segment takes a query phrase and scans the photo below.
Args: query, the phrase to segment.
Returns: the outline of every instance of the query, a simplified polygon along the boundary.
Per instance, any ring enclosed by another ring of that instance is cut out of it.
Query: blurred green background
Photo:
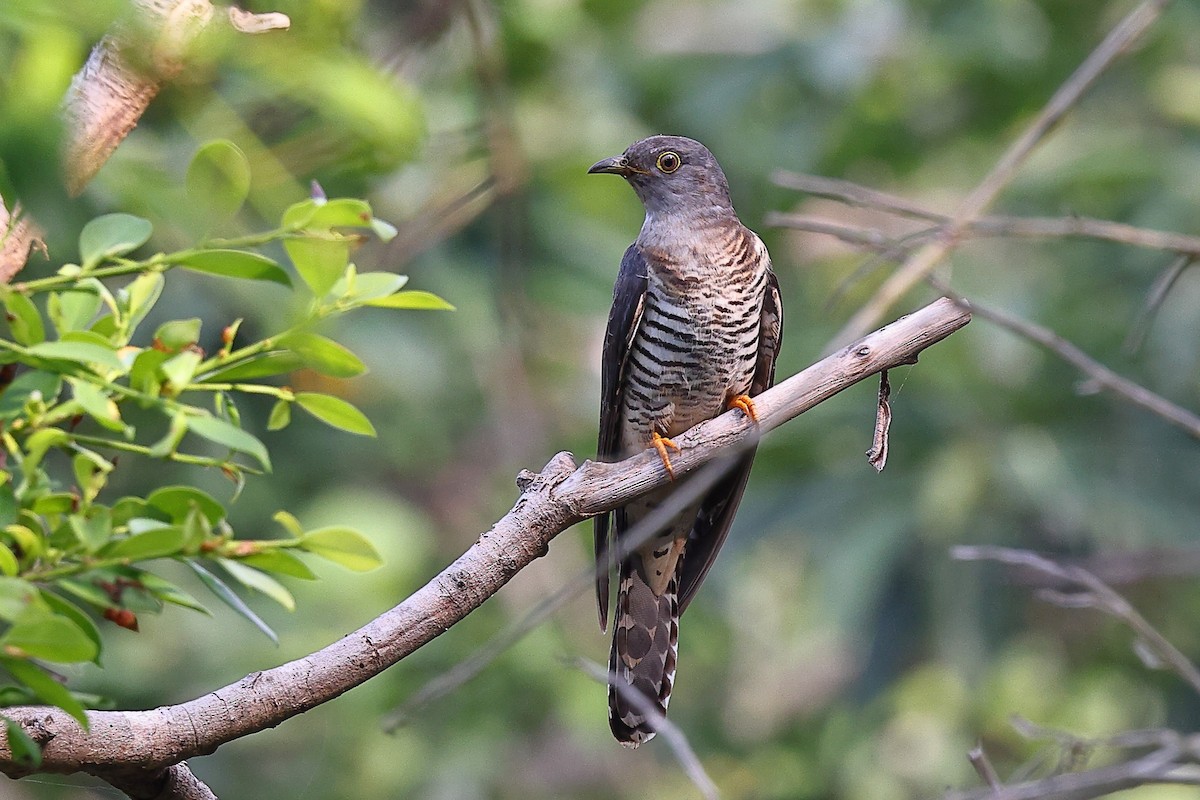
[[[75,258],[74,241],[87,218],[118,209],[153,219],[162,250],[192,241],[179,219],[182,173],[199,143],[225,136],[250,155],[255,181],[244,230],[268,225],[316,179],[330,195],[364,195],[401,235],[356,254],[361,269],[394,269],[458,306],[454,314],[363,312],[335,331],[371,368],[349,382],[297,373],[292,385],[336,392],[366,409],[381,435],[364,441],[301,418],[265,438],[277,467],[234,503],[233,523],[247,535],[269,535],[275,510],[286,507],[310,527],[337,522],[362,529],[387,557],[387,567],[363,576],[318,562],[319,584],[292,583],[300,608],[291,615],[263,601],[255,606],[282,636],[278,649],[240,618],[217,607],[211,619],[172,608],[134,633],[107,626],[105,668],[72,672],[73,684],[133,709],[180,702],[327,644],[405,597],[454,558],[513,504],[517,471],[540,468],[557,450],[594,454],[601,338],[618,261],[642,220],[634,194],[617,179],[585,176],[588,165],[653,132],[681,133],[704,141],[724,164],[741,217],[768,242],[786,301],[781,377],[808,365],[886,273],[877,270],[832,300],[865,257],[827,238],[763,227],[769,210],[798,210],[856,224],[868,216],[771,185],[777,167],[846,178],[952,210],[1055,89],[1134,3],[1060,0],[505,0],[501,2],[323,0],[250,3],[291,15],[291,31],[252,38],[211,37],[80,198],[66,201],[56,185],[54,116],[66,85],[122,4],[7,0],[0,9],[0,143],[10,182],[49,229],[50,263],[34,258],[29,276]],[[1132,652],[1128,633],[1091,612],[1047,608],[997,568],[949,560],[952,543],[1000,543],[1070,556],[1195,546],[1200,448],[1176,428],[1107,396],[1087,393],[1072,367],[979,319],[893,376],[895,421],[888,470],[877,476],[863,456],[872,432],[875,386],[854,387],[766,438],[727,549],[681,626],[680,667],[671,712],[726,798],[934,798],[947,787],[978,784],[964,754],[981,738],[1004,778],[1035,760],[1052,769],[1065,758],[1052,746],[1020,739],[1006,722],[1011,713],[1087,736],[1161,724],[1196,729],[1200,703],[1168,674],[1148,671]],[[570,662],[607,657],[589,593],[578,597],[454,694],[424,707],[392,736],[380,732],[388,712],[588,565],[591,527],[579,525],[470,618],[378,679],[315,711],[191,762],[221,798],[683,798],[697,794],[661,740],[629,753],[610,740],[603,689]],[[1007,214],[1093,216],[1200,234],[1200,6],[1176,2],[1135,51],[1110,70],[1024,169],[996,206]],[[956,250],[949,274],[958,290],[1051,327],[1112,367],[1185,406],[1198,406],[1200,275],[1188,270],[1172,290],[1139,353],[1120,349],[1167,254],[1099,243],[979,240]],[[173,273],[162,314],[203,317],[212,332],[238,316],[266,330],[292,315],[279,290]],[[1200,656],[1200,585],[1189,576],[1120,587],[1183,651]],[[114,477],[113,495],[166,482],[193,482],[227,499],[232,489],[219,475],[127,461]],[[0,784],[3,799],[112,797],[83,777],[44,776]],[[1131,791],[1129,798],[1193,798],[1193,788]],[[268,405],[242,407],[264,430]],[[920,288],[893,315],[934,297]]]

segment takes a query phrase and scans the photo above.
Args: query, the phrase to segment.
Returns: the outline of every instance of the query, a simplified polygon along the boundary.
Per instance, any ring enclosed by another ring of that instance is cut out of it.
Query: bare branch
[[[984,217],[965,224],[959,229],[959,239],[988,237],[1037,238],[1088,238],[1200,258],[1200,237],[1139,227],[1117,222],[1084,217],[1025,217],[1000,215]],[[890,236],[877,229],[852,226],[802,214],[772,212],[765,218],[768,225],[802,230],[834,236],[849,244],[897,257],[914,250],[919,246],[948,235],[952,219],[929,211],[927,217],[937,225],[916,230],[901,237]]]
[[[987,546],[960,546],[952,549],[952,557],[959,560],[991,560],[1022,568],[1060,581],[1070,592],[1043,590],[1037,593],[1040,598],[1065,607],[1082,608],[1093,608],[1115,617],[1125,623],[1159,659],[1200,694],[1200,669],[1162,635],[1123,597],[1080,566],[1065,566],[1026,550]]]
[[[1145,0],[1120,22],[1060,87],[1018,139],[1012,143],[990,172],[959,205],[944,235],[911,255],[883,284],[872,298],[857,311],[834,339],[835,343],[853,339],[872,327],[906,292],[931,273],[957,243],[967,225],[981,215],[1010,181],[1037,145],[1079,100],[1101,74],[1143,34],[1163,12],[1171,0]]]
[[[222,744],[278,724],[334,698],[373,677],[448,630],[486,600],[525,566],[547,552],[550,540],[583,518],[615,508],[669,480],[656,452],[652,449],[617,464],[586,462],[577,469],[569,453],[558,453],[539,474],[523,472],[517,482],[522,492],[514,507],[464,554],[405,601],[340,640],[309,656],[260,672],[191,701],[147,711],[90,711],[88,732],[58,708],[14,707],[4,711],[44,748],[41,772],[64,773],[82,771],[101,776],[117,767],[154,774],[187,758],[212,753]],[[884,369],[912,362],[921,351],[969,323],[970,315],[949,300],[941,299],[813,365],[755,398],[760,424],[749,424],[741,413],[728,413],[696,427],[675,439],[683,451],[673,459],[677,474],[688,473],[793,418],[853,384]],[[0,742],[0,771],[17,778],[30,770],[15,761],[7,742]]]
[[[596,680],[614,687],[637,712],[645,717],[650,725],[667,743],[689,779],[700,791],[706,800],[715,800],[721,796],[716,786],[708,775],[683,731],[656,708],[648,699],[632,686],[618,679],[604,668],[585,659],[578,659],[575,663],[582,670]]]
[[[1044,347],[1081,371],[1099,386],[1140,407],[1180,428],[1195,438],[1200,438],[1200,416],[1168,400],[1137,383],[1119,375],[1089,356],[1071,342],[1048,329],[999,309],[984,306],[955,294],[942,282],[931,278],[930,282],[965,308],[969,308],[973,313]]]

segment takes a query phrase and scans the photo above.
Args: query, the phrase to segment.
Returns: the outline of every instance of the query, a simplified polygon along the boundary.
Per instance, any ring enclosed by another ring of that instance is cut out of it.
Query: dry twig
[[[964,230],[985,211],[1008,184],[1037,145],[1076,104],[1102,73],[1144,33],[1164,11],[1170,0],[1144,0],[1119,23],[1060,87],[1017,140],[1013,142],[988,174],[960,204],[940,237],[926,244],[914,253],[885,281],[872,298],[855,313],[833,341],[842,342],[855,338],[874,325],[901,296],[932,272],[956,245]]]

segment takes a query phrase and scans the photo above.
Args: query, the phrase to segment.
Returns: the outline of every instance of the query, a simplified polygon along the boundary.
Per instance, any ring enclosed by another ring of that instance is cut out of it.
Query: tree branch
[[[989,173],[958,206],[944,235],[913,253],[851,318],[834,340],[838,342],[855,338],[875,324],[900,297],[930,273],[947,255],[956,244],[966,226],[982,214],[1010,181],[1037,145],[1061,120],[1106,69],[1144,33],[1164,11],[1170,0],[1144,0],[1119,23],[1058,89],[1018,139],[1012,143]]]
[[[406,600],[342,639],[309,656],[246,677],[197,699],[148,711],[89,711],[90,730],[85,731],[61,710],[45,707],[11,707],[4,712],[42,746],[43,760],[39,771],[57,773],[87,772],[104,778],[116,768],[159,778],[164,770],[190,757],[212,753],[224,743],[276,725],[332,699],[395,664],[463,619],[528,564],[547,552],[550,539],[590,515],[617,508],[637,496],[669,482],[657,453],[652,449],[617,464],[586,461],[577,469],[569,453],[558,453],[538,475],[525,470],[517,480],[522,492],[514,507],[457,560]],[[697,426],[676,439],[683,451],[672,458],[677,473],[686,473],[788,421],[853,384],[880,371],[914,362],[921,351],[969,323],[970,314],[947,299],[940,299],[828,357],[755,398],[760,424],[753,425],[734,411]],[[0,743],[0,770],[12,778],[30,774],[31,769],[16,762],[6,740]],[[189,798],[204,795],[179,793],[170,796]]]

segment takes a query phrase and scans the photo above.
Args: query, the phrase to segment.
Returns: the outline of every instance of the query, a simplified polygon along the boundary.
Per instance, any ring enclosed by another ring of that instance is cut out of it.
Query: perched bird
[[[757,235],[742,224],[733,208],[724,172],[706,147],[686,137],[657,135],[635,142],[622,155],[598,161],[588,172],[619,174],[631,185],[646,210],[640,234],[622,258],[604,340],[598,459],[615,462],[654,446],[671,478],[675,478],[669,451],[678,449],[670,438],[735,406],[757,422],[753,396],[771,386],[782,335],[782,307],[767,249]],[[754,454],[751,450],[699,500],[638,547],[622,546],[623,536],[673,492],[674,484],[653,492],[594,520],[600,629],[607,627],[610,562],[616,561],[619,580],[610,663],[609,716],[613,735],[623,744],[633,748],[655,736],[655,729],[643,711],[647,705],[665,715],[676,669],[678,620],[707,574],[726,536],[744,490]]]

